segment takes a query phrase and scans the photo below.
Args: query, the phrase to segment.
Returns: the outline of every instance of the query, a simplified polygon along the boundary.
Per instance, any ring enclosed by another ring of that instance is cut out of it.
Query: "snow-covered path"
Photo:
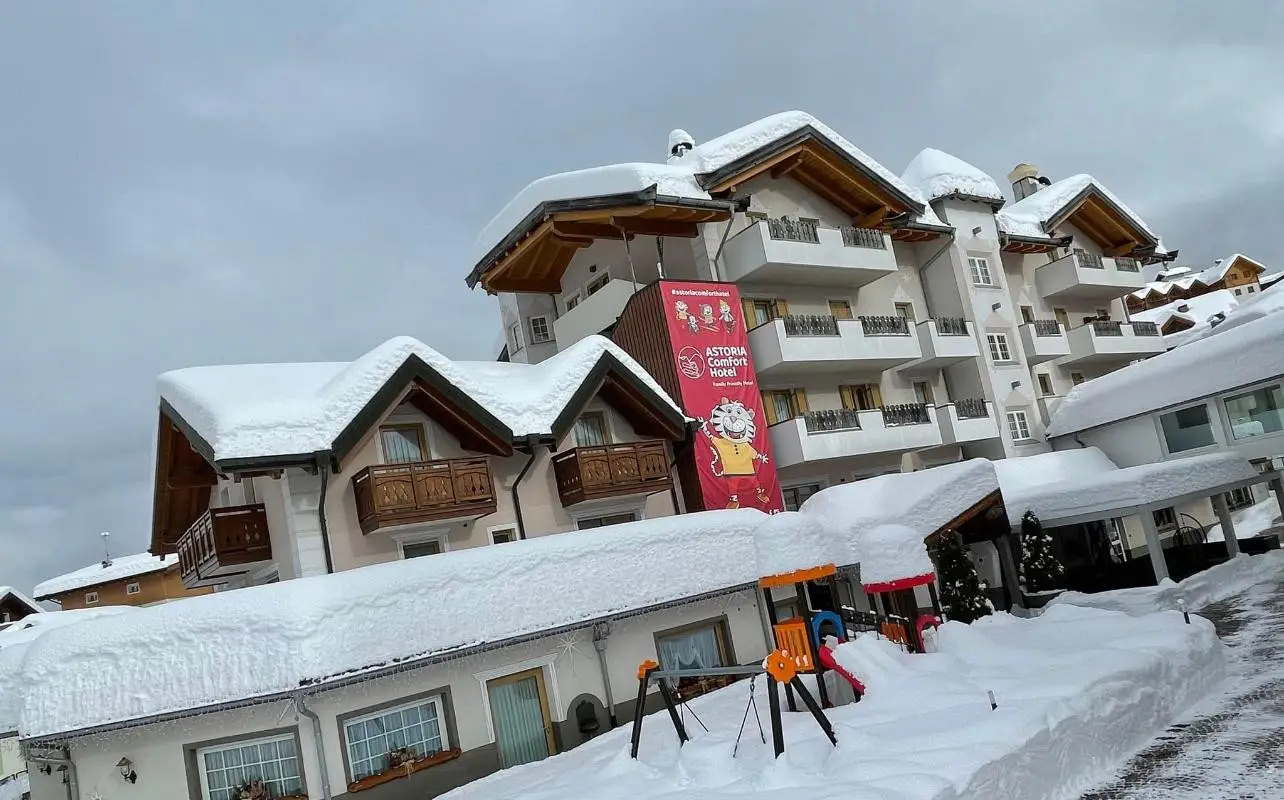
[[[1126,765],[1115,779],[1082,796],[1082,800],[1264,800],[1284,797],[1284,574],[1203,609],[1198,613],[1212,621],[1230,650],[1229,676],[1221,687]]]

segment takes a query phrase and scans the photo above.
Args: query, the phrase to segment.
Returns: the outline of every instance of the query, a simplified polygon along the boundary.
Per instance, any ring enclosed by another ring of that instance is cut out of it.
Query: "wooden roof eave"
[[[604,353],[563,408],[552,425],[553,440],[559,441],[569,432],[587,403],[601,392],[606,401],[622,413],[638,432],[678,442],[686,438],[687,427],[685,416],[663,399],[636,374],[610,353]]]
[[[1062,224],[1073,219],[1081,211],[1083,206],[1090,200],[1102,206],[1112,218],[1115,225],[1130,236],[1135,248],[1149,247],[1152,251],[1159,241],[1149,233],[1114,201],[1104,193],[1097,189],[1095,185],[1089,183],[1055,214],[1042,224],[1043,229],[1050,233],[1054,231]]]
[[[1045,253],[1057,248],[1070,246],[1073,237],[1067,236],[1031,237],[1016,235],[1000,232],[1000,242],[1002,251],[1026,254]]]

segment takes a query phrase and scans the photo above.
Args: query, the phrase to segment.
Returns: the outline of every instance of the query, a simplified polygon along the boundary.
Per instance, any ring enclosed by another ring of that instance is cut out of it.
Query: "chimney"
[[[1022,162],[1015,166],[1009,174],[1008,179],[1012,186],[1015,199],[1019,201],[1033,194],[1048,183],[1039,179],[1039,171],[1036,166]]]
[[[695,143],[693,137],[685,131],[681,129],[674,129],[668,136],[668,160],[671,164],[676,161],[681,160],[684,155],[694,147]]]

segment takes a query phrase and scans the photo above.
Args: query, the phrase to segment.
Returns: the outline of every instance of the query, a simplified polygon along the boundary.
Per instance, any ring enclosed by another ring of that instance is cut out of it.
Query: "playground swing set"
[[[841,641],[847,639],[845,619],[834,611],[811,611],[805,601],[807,582],[828,581],[832,597],[837,597],[836,568],[833,563],[759,579],[758,589],[775,641],[775,648],[760,664],[686,669],[663,669],[653,660],[645,660],[638,668],[637,709],[642,709],[651,683],[655,682],[681,745],[689,739],[681,711],[685,704],[673,687],[679,679],[718,676],[750,676],[749,697],[733,751],[737,752],[750,709],[754,711],[763,743],[766,737],[758,713],[754,689],[758,677],[765,674],[774,752],[778,758],[785,750],[779,692],[783,685],[789,710],[796,712],[798,697],[833,745],[837,744],[835,732],[823,709],[831,706],[823,674],[831,669],[851,685],[858,703],[865,687],[852,675],[835,662],[825,640],[829,635]],[[782,621],[778,619],[772,597],[772,589],[793,585],[799,599],[800,616]],[[631,757],[637,759],[644,715],[639,711],[632,722]],[[875,625],[895,625],[903,642],[908,636],[908,627],[875,616]],[[815,674],[818,698],[814,697],[799,676],[805,673]],[[696,722],[709,730],[692,712]]]

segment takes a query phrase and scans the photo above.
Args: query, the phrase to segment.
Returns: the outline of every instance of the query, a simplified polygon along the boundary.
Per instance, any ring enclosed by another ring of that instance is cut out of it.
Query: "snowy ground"
[[[23,794],[29,791],[29,783],[27,773],[23,773],[4,781],[0,781],[0,800],[20,800]]]
[[[1097,788],[1083,795],[1083,800],[1269,800],[1284,797],[1284,555],[1278,552],[1236,560],[1233,572],[1223,572],[1221,582],[1234,590],[1207,591],[1216,582],[1205,579],[1190,588],[1197,607],[1204,598],[1221,597],[1198,611],[1213,622],[1228,648],[1229,664],[1227,678],[1206,698]],[[1147,610],[1135,595],[1126,604],[1135,614]]]
[[[781,791],[800,790],[816,800],[953,800],[1002,797],[1035,800],[1074,797],[1118,765],[1120,754],[1134,752],[1222,679],[1225,653],[1209,622],[1196,618],[1190,626],[1175,612],[1138,617],[1063,604],[1030,621],[1000,614],[972,626],[948,623],[936,638],[937,653],[906,655],[885,641],[867,637],[839,648],[839,659],[868,685],[864,701],[829,711],[840,745],[833,749],[807,713],[785,714],[786,757],[775,762],[750,713],[736,758],[731,753],[749,696],[747,681],[693,701],[691,706],[710,732],[686,716],[693,740],[681,749],[664,713],[645,719],[639,761],[628,758],[629,728],[618,729],[565,754],[493,775],[450,793],[451,800],[550,800],[554,798],[656,800],[696,796],[709,800],[780,797]],[[768,726],[766,691],[760,679],[755,691],[764,726]],[[995,692],[999,708],[991,711],[986,690]]]
[[[1232,519],[1237,539],[1247,539],[1266,532],[1270,529],[1280,527],[1282,522],[1280,508],[1273,494],[1268,493],[1266,498],[1249,507],[1232,513]],[[1208,542],[1225,541],[1220,522],[1209,529],[1206,536]]]

